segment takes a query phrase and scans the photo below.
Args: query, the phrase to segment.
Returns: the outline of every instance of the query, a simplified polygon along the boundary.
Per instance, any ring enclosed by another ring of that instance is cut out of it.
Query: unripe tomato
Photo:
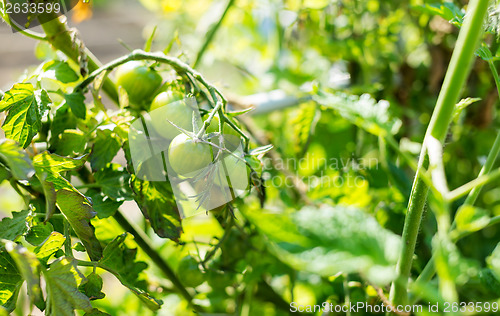
[[[203,283],[205,279],[205,274],[199,268],[199,264],[197,260],[189,255],[183,258],[182,258],[179,264],[177,271],[182,283],[189,287],[196,287]]]
[[[163,80],[160,74],[159,74],[153,69],[140,61],[131,61],[119,66],[116,70],[116,82],[117,86],[120,86],[127,92],[130,106],[141,111],[147,109],[147,106],[154,96],[154,94],[160,87]]]
[[[240,190],[244,190],[248,188],[249,180],[249,171],[245,162],[243,153],[240,151],[236,151],[232,153],[244,160],[241,160],[232,155],[228,154],[223,156],[223,160],[219,162],[219,166],[214,181],[218,186],[223,187],[228,186]]]
[[[224,142],[225,146],[228,150],[233,151],[238,148],[241,142],[241,138],[238,132],[233,129],[230,125],[224,123],[223,132]],[[206,131],[208,133],[212,133],[219,132],[219,116],[215,115]],[[220,146],[218,139],[213,138],[211,141]]]
[[[231,285],[233,281],[233,275],[232,275],[228,272],[212,270],[208,270],[208,284],[214,289],[218,291],[222,290],[223,291],[226,287],[231,286]]]
[[[184,134],[180,134],[173,139],[169,147],[168,157],[172,169],[179,175],[186,178],[193,177],[212,162],[212,149],[210,145],[203,143]]]
[[[183,95],[179,92],[167,91],[159,94],[155,97],[151,105],[150,114],[153,126],[158,133],[163,137],[167,139],[172,139],[181,133],[175,126],[170,123],[171,122],[185,130],[192,131],[192,118],[194,110],[183,101]]]

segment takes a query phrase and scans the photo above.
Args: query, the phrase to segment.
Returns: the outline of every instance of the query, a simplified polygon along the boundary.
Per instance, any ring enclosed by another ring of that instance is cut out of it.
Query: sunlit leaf
[[[58,135],[58,139],[57,141],[55,153],[62,156],[71,156],[78,155],[83,153],[86,146],[87,141],[86,136],[82,131],[74,130],[65,130],[64,132]]]
[[[27,232],[28,228],[28,224],[27,222],[29,219],[30,213],[27,209],[19,212],[12,212],[12,218],[7,217],[3,218],[0,222],[0,239],[12,240],[13,241],[17,239],[20,236]]]
[[[44,274],[44,278],[46,282],[47,300],[46,315],[55,316],[74,316],[74,309],[80,309],[89,312],[93,309],[88,298],[78,290],[78,287],[85,278],[72,262],[64,258],[51,263],[50,267]]]
[[[96,214],[87,198],[80,193],[72,190],[62,189],[57,191],[57,205],[71,225],[76,234],[82,242],[87,250],[89,257],[95,261],[100,259],[102,255],[102,248],[99,241],[95,235],[95,230],[90,221]]]
[[[35,248],[34,252],[38,259],[42,262],[46,264],[50,257],[62,247],[66,239],[61,233],[56,232],[52,232],[46,240],[39,246]]]
[[[16,306],[17,299],[23,280],[14,260],[11,257],[6,251],[1,251],[0,254],[0,305],[6,308],[9,312],[13,311]]]
[[[485,210],[468,205],[463,205],[465,206],[460,207],[455,217],[456,224],[459,231],[473,232],[480,230],[485,227],[489,224],[489,213]]]
[[[68,63],[62,61],[56,60],[51,60],[46,63],[43,66],[44,73],[41,75],[46,78],[50,78],[61,82],[66,84],[77,81],[79,77],[74,70],[70,67]]]
[[[44,242],[51,234],[54,230],[54,229],[51,223],[39,223],[31,227],[29,231],[25,236],[26,241],[32,245],[37,246],[38,246]]]
[[[331,93],[324,91],[319,91],[318,94],[313,96],[313,100],[322,105],[336,110],[343,117],[352,123],[377,136],[381,136],[395,134],[399,129],[402,123],[399,119],[391,117],[389,111],[389,102],[384,100],[377,101],[367,94],[359,96],[346,94],[341,92],[335,93]]]
[[[272,248],[283,260],[297,269],[304,270],[326,276],[330,276],[340,272],[349,273],[356,272],[360,273],[376,284],[385,284],[391,281],[395,276],[394,270],[400,246],[400,237],[382,228],[373,217],[354,207],[339,207],[306,208],[288,215],[284,214],[254,213],[246,212],[245,216],[272,241]]]
[[[17,83],[5,95],[0,104],[0,112],[5,111],[9,111],[2,127],[5,132],[6,137],[11,139],[19,143],[24,148],[29,146],[33,138],[40,129],[42,117],[47,113],[49,105],[51,101],[45,90],[34,90],[32,83]]]
[[[77,158],[70,158],[64,157],[46,152],[44,152],[34,157],[33,162],[34,166],[36,170],[37,174],[45,175],[45,181],[53,183],[56,190],[64,188],[68,189],[73,187],[69,183],[67,179],[60,175],[60,173],[65,172],[76,170],[82,167],[86,163],[87,156],[81,156]]]
[[[27,180],[34,175],[34,171],[33,165],[30,159],[24,150],[17,145],[13,140],[5,139],[0,140],[0,158],[3,159],[9,168],[14,178],[21,180]]]
[[[27,285],[28,294],[30,298],[31,304],[35,304],[39,308],[43,310],[45,307],[45,303],[43,299],[42,292],[40,285],[40,276],[41,266],[35,255],[22,246],[12,242],[5,242],[4,245],[6,250],[10,255],[16,264],[19,272],[24,280],[26,281]]]

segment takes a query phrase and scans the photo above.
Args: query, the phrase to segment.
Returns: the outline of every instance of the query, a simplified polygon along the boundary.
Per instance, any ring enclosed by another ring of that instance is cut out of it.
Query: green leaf
[[[44,152],[34,157],[33,162],[37,174],[43,175],[42,179],[46,181],[54,184],[54,189],[58,190],[63,188],[68,189],[73,189],[72,185],[63,177],[59,174],[62,172],[72,171],[81,168],[86,162],[87,155],[81,156],[77,158],[69,158],[60,156],[46,152]]]
[[[45,303],[43,299],[42,291],[40,285],[40,276],[41,266],[35,255],[22,246],[10,241],[3,242],[6,250],[14,261],[23,279],[26,281],[27,285],[28,294],[30,298],[31,304],[35,304],[39,309],[43,310],[45,307]]]
[[[488,211],[468,205],[463,205],[465,206],[460,207],[456,214],[455,219],[457,226],[457,230],[464,232],[474,232],[480,230],[488,225],[490,219]]]
[[[12,312],[16,306],[17,299],[23,280],[19,271],[14,261],[8,253],[3,250],[0,254],[0,305],[6,308],[8,312]]]
[[[81,156],[77,158],[70,158],[64,157],[46,152],[44,152],[34,157],[33,161],[35,168],[52,173],[58,173],[70,171],[79,169],[84,165],[86,161],[87,155]]]
[[[48,110],[48,107],[51,102],[50,98],[45,90],[34,90],[32,83],[17,83],[5,95],[4,99],[0,103],[0,112],[7,110],[9,111],[5,120],[2,126],[5,132],[6,137],[19,143],[24,148],[28,147],[35,135],[41,127],[41,120]]]
[[[82,252],[86,252],[85,246],[80,242],[77,242],[72,248],[77,251]]]
[[[108,167],[94,174],[96,182],[96,184],[100,186],[103,193],[113,199],[119,202],[126,200],[132,200],[133,196],[129,186],[130,174],[124,169],[120,165],[113,163]]]
[[[84,316],[112,316],[109,314],[105,313],[101,311],[96,308],[92,309],[92,311],[85,313]]]
[[[243,109],[243,110],[227,112],[225,114],[229,117],[234,117],[242,115],[252,111],[256,108],[252,107],[248,107],[250,108]]]
[[[331,93],[319,90],[318,94],[313,96],[313,100],[322,105],[335,110],[344,118],[368,132],[377,136],[383,136],[397,133],[402,123],[399,119],[389,117],[389,102],[384,100],[378,102],[366,93],[360,96],[346,94],[341,92]]]
[[[63,258],[52,263],[49,269],[43,274],[46,282],[47,300],[47,304],[46,315],[53,316],[74,316],[74,310],[79,309],[88,312],[92,311],[92,307],[89,299],[83,294],[79,292],[78,287],[84,279],[84,277],[77,269],[73,262]]]
[[[52,79],[57,80],[65,84],[77,81],[79,77],[74,70],[70,67],[68,63],[62,61],[56,60],[51,60],[44,64],[42,69],[44,70],[43,77]]]
[[[465,12],[459,7],[452,2],[446,2],[442,3],[427,4],[423,5],[414,7],[421,11],[432,15],[436,15],[441,17],[446,20],[455,25],[460,26],[462,25]]]
[[[91,260],[96,261],[102,257],[102,248],[95,234],[95,230],[90,221],[96,214],[87,198],[80,193],[79,192],[65,189],[57,190],[57,205],[68,221],[78,237],[82,242],[87,250],[89,256]]]
[[[270,144],[268,145],[262,146],[254,149],[249,152],[250,155],[255,156],[262,155],[268,152],[273,149],[274,146]]]
[[[0,316],[9,316],[9,314],[7,310],[8,309],[3,308],[5,307],[0,306]]]
[[[77,125],[77,120],[70,110],[69,105],[65,103],[57,109],[51,123],[51,145],[54,146],[58,139],[58,135],[62,133],[68,129],[76,129]]]
[[[42,244],[51,234],[54,230],[52,224],[48,223],[39,223],[36,225],[32,226],[26,235],[25,238],[27,242],[34,246],[38,246]]]
[[[85,149],[87,140],[85,135],[82,131],[74,130],[65,130],[64,132],[58,135],[58,139],[55,148],[55,153],[59,155],[66,156],[71,156],[78,155],[83,153]]]
[[[94,272],[93,272],[86,277],[86,282],[82,282],[81,286],[80,284],[79,290],[87,296],[90,300],[94,300],[101,299],[105,297],[105,294],[102,292],[103,282],[102,278],[99,275]]]
[[[65,94],[64,97],[71,110],[76,117],[85,120],[86,118],[86,114],[85,97],[82,92],[76,92],[69,94]]]
[[[494,58],[490,50],[486,44],[485,43],[481,43],[483,44],[476,50],[475,54],[478,58],[479,57],[485,61],[489,61],[494,60]]]
[[[90,159],[91,166],[94,171],[100,170],[106,167],[112,160],[116,155],[122,146],[118,137],[113,131],[109,130],[97,130],[97,135],[96,139],[92,148],[92,153]]]
[[[12,212],[12,218],[4,217],[0,223],[0,239],[4,239],[14,241],[20,236],[27,232],[28,228],[28,221],[30,217],[30,210],[24,210],[19,212]]]
[[[97,217],[101,219],[109,217],[113,215],[123,203],[123,201],[118,202],[103,194],[99,190],[95,189],[90,189],[84,194],[92,200],[94,210],[97,212]]]
[[[263,233],[271,240],[271,249],[284,261],[296,269],[307,271],[325,276],[330,276],[340,272],[347,273],[357,272],[363,275],[370,281],[376,284],[386,284],[395,278],[395,266],[401,244],[398,236],[381,227],[374,218],[359,209],[348,207],[325,207],[317,209],[309,207],[290,214],[277,214],[257,212],[245,212],[245,216]]]
[[[488,258],[486,260],[488,267],[492,269],[498,279],[500,280],[500,243],[499,243]]]
[[[470,105],[481,100],[481,98],[473,98],[467,97],[469,98],[462,99],[457,103],[454,110],[453,119],[456,120],[465,108],[466,108]]]
[[[479,276],[479,265],[474,261],[463,258],[455,244],[448,239],[442,238],[437,234],[433,239],[432,243],[435,260],[435,265],[439,278],[445,282],[452,282],[458,285],[462,285],[468,282],[472,278]]]
[[[152,31],[150,37],[149,35],[148,39],[145,44],[144,49],[145,52],[150,52],[151,50],[152,43],[155,37],[156,32],[157,30],[157,26],[155,26]]]
[[[35,248],[34,252],[37,257],[42,263],[46,264],[50,257],[58,251],[63,245],[66,239],[65,236],[58,232],[52,232],[46,240],[39,246]]]
[[[104,266],[110,268],[119,274],[122,280],[131,285],[139,285],[138,279],[140,272],[147,268],[147,264],[143,262],[135,262],[137,251],[137,249],[129,249],[125,244],[125,240],[131,235],[127,233],[124,233],[118,236],[105,247],[102,258],[99,262]]]
[[[9,179],[10,175],[10,174],[4,167],[0,165],[0,184],[5,180]]]
[[[153,229],[158,236],[171,239],[177,242],[182,231],[181,219],[171,186],[169,182],[152,182],[139,180],[132,174],[131,181],[131,186],[134,193],[134,199],[144,215],[150,222]]]
[[[57,197],[54,183],[47,181],[50,173],[45,171],[37,170],[36,175],[39,180],[41,184],[45,199],[46,207],[45,221],[47,221],[51,218],[55,211],[56,207],[56,199]]]
[[[125,233],[119,236],[118,236],[106,246],[103,252],[103,257],[100,261],[101,265],[110,268],[121,283],[139,297],[142,302],[149,308],[154,311],[158,310],[163,303],[161,300],[157,300],[146,292],[145,291],[146,286],[144,281],[139,280],[139,275],[143,270],[147,268],[147,264],[143,262],[136,262],[135,259],[137,253],[137,249],[130,249],[125,245],[125,241],[129,234]]]
[[[0,158],[3,159],[9,168],[14,178],[21,180],[27,180],[34,175],[34,170],[32,162],[24,150],[17,145],[14,140],[4,139],[0,141]]]
[[[297,156],[301,157],[306,152],[311,135],[313,135],[316,124],[319,118],[320,111],[318,111],[316,104],[312,103],[308,103],[300,106],[298,113],[294,113],[294,117],[290,122],[293,127],[293,132],[294,150]]]
[[[479,278],[480,276],[480,281],[486,289],[487,289],[493,294],[497,296],[497,297],[500,296],[500,280],[492,270],[488,268],[484,268],[480,271]]]

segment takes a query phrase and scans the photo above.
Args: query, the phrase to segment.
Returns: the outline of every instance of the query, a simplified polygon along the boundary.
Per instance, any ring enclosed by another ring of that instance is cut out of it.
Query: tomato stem
[[[426,144],[426,139],[433,137],[442,143],[448,130],[458,97],[470,71],[470,67],[476,47],[483,32],[483,21],[487,11],[489,0],[472,0],[469,4],[469,11],[462,26],[452,58],[429,125],[423,143]],[[430,186],[423,181],[422,174],[419,170],[425,166],[427,159],[425,146],[423,146],[419,160],[418,167],[412,188],[402,236],[402,246],[396,270],[397,274],[397,280],[393,282],[390,295],[390,301],[395,305],[404,305],[407,301],[407,286],[413,259],[415,247],[423,212]]]

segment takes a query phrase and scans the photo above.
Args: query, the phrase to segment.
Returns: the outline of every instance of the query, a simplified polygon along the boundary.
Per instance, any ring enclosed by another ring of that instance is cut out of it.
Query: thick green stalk
[[[469,4],[469,8],[463,25],[460,31],[455,49],[450,62],[439,97],[424,139],[424,143],[419,162],[419,170],[425,165],[426,155],[426,140],[430,137],[443,141],[447,133],[458,97],[469,73],[472,59],[483,30],[483,21],[487,11],[489,0],[472,0]],[[397,266],[397,281],[393,282],[390,295],[391,302],[395,305],[406,304],[407,300],[407,283],[410,273],[418,233],[429,188],[423,180],[421,172],[417,170],[412,189],[402,236],[403,243]]]
[[[89,72],[92,72],[99,68],[99,61],[87,49],[83,49],[78,43],[75,43],[75,31],[69,29],[65,21],[65,17],[58,18],[55,14],[46,13],[39,16],[39,21],[46,35],[45,39],[56,49],[60,51],[73,61],[79,64],[82,56],[87,59],[87,64]],[[106,78],[103,85],[103,89],[110,98],[118,105],[118,95],[116,87],[112,81],[108,78]]]
[[[485,163],[479,173],[478,178],[482,177],[490,173],[494,164],[496,160],[500,154],[500,131],[497,131],[497,135],[493,145],[488,155]],[[418,278],[416,282],[427,282],[431,280],[435,273],[434,255],[428,262],[422,271]],[[478,185],[471,190],[468,195],[463,205],[473,205],[476,201],[479,195],[483,185]],[[493,60],[487,60],[489,65],[497,87],[498,94],[500,97],[500,77],[496,68]],[[494,41],[495,47],[491,47],[492,54],[496,53],[498,42]],[[452,230],[455,226],[455,221],[452,225]],[[495,223],[497,221],[492,221]],[[463,235],[465,236],[469,234]]]

